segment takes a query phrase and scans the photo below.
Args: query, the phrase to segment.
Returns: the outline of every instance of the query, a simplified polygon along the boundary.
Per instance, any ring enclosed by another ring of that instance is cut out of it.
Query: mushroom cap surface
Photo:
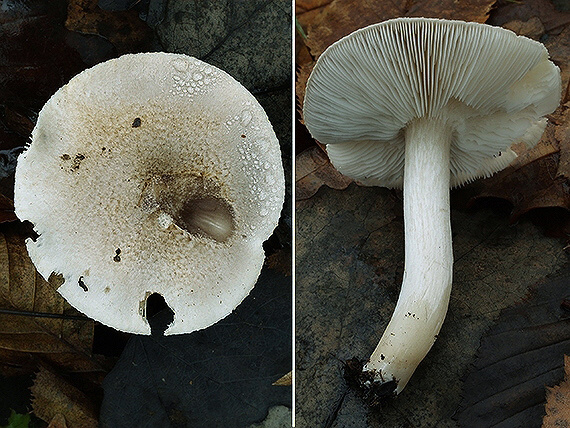
[[[327,151],[334,166],[342,173],[366,184],[401,188],[403,179],[405,127],[417,118],[434,118],[451,129],[451,186],[459,185],[480,177],[488,176],[508,165],[517,156],[510,148],[513,143],[524,142],[530,147],[538,142],[546,125],[544,115],[553,112],[559,104],[561,92],[560,70],[548,58],[548,52],[542,44],[504,29],[483,24],[423,18],[397,18],[357,30],[327,48],[318,60],[308,80],[303,111],[305,123],[314,138],[327,145]]]
[[[207,327],[228,315],[248,294],[255,284],[264,260],[262,244],[276,227],[284,199],[284,178],[279,144],[264,110],[246,89],[225,72],[190,56],[164,53],[129,54],[103,63],[82,72],[54,94],[40,112],[29,148],[20,156],[16,170],[15,207],[18,218],[32,222],[39,238],[26,240],[28,251],[40,274],[47,279],[53,274],[61,275],[64,281],[58,290],[75,308],[102,323],[126,332],[150,334],[150,327],[145,316],[146,300],[153,293],[161,294],[175,315],[165,334],[185,333]]]

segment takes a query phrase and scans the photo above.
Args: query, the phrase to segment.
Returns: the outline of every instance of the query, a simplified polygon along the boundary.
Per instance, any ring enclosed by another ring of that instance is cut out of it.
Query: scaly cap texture
[[[161,53],[148,53],[124,56],[98,65],[79,74],[52,96],[40,113],[30,146],[19,158],[16,174],[15,199],[16,212],[20,219],[32,222],[39,238],[27,241],[28,251],[39,272],[47,279],[52,274],[61,274],[64,281],[58,291],[76,308],[102,323],[127,332],[149,334],[150,328],[145,316],[146,298],[153,293],[160,293],[174,313],[174,320],[165,334],[184,333],[207,327],[229,314],[248,294],[256,282],[264,260],[263,242],[270,236],[278,221],[284,198],[284,181],[279,144],[265,113],[252,95],[228,74],[199,60],[184,55]]]

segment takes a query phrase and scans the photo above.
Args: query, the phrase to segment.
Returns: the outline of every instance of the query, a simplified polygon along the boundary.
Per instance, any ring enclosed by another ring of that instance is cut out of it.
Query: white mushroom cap
[[[39,238],[27,241],[28,251],[40,274],[47,279],[53,273],[62,275],[65,281],[58,290],[74,307],[102,323],[127,332],[149,334],[150,327],[145,317],[146,298],[153,293],[160,293],[174,313],[174,320],[165,334],[180,334],[204,328],[227,316],[248,294],[256,282],[264,260],[263,242],[270,236],[278,221],[284,198],[284,180],[279,144],[265,113],[252,95],[228,74],[199,60],[184,55],[161,53],[148,53],[124,56],[98,65],[79,74],[53,95],[40,112],[30,147],[20,156],[16,172],[15,205],[18,218],[32,222]]]
[[[320,57],[307,83],[303,112],[305,122],[314,138],[325,144],[331,161],[339,171],[368,185],[402,187],[404,159],[404,129],[409,122],[422,117],[442,118],[453,131],[451,146],[451,186],[456,186],[477,178],[488,176],[508,165],[517,155],[509,148],[513,143],[522,141],[531,146],[538,142],[547,122],[542,117],[556,109],[560,100],[561,82],[558,67],[548,60],[548,52],[542,44],[501,28],[473,23],[422,18],[398,18],[358,30],[330,46]]]

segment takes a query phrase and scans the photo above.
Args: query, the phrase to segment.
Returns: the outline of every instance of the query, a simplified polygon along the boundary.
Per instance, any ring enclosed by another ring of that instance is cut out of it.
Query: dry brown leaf
[[[93,404],[89,398],[81,391],[55,374],[45,368],[41,367],[35,378],[33,386],[31,387],[32,397],[32,405],[35,415],[47,422],[52,421],[60,414],[64,416],[64,426],[71,428],[94,428],[98,427],[97,413]]]
[[[140,49],[150,36],[150,30],[147,26],[138,16],[137,12],[133,10],[114,12],[103,10],[98,7],[98,0],[70,0],[68,6],[68,14],[65,25],[68,30],[75,31],[84,34],[99,35],[109,40],[115,47],[120,55],[121,54]]]
[[[543,419],[543,423],[542,428],[557,428],[570,426],[570,357],[566,355],[564,356],[565,368],[565,379],[558,385],[551,388],[547,387],[547,401],[545,405],[546,414]]]
[[[570,191],[568,179],[570,178],[570,139],[566,138],[570,130],[570,102],[557,110],[552,116],[549,124],[540,142],[533,149],[524,151],[506,168],[488,179],[474,183],[472,187],[478,193],[477,197],[495,197],[507,200],[514,206],[510,217],[513,221],[523,214],[535,208],[556,207],[570,209]]]
[[[538,40],[545,34],[545,29],[542,23],[538,17],[533,17],[526,21],[515,20],[505,23],[503,27],[512,31],[519,35],[525,36],[533,39]]]
[[[108,369],[104,362],[91,354],[94,323],[90,319],[81,320],[0,314],[0,368],[9,368],[10,373],[19,370],[25,372],[35,365],[37,359],[47,361],[52,365],[66,372],[81,372],[98,384]],[[54,286],[45,281],[36,271],[29,257],[22,237],[12,233],[0,234],[0,309],[56,314],[65,314],[74,311],[56,291]]]
[[[570,12],[561,11],[556,9],[551,0],[535,0],[531,1],[511,1],[503,2],[492,14],[489,23],[493,25],[503,26],[506,23],[514,20],[525,21],[533,17],[538,17],[542,23],[547,33],[552,34],[558,34],[564,27],[570,23]]]
[[[304,28],[316,19],[320,19],[318,17],[321,12],[326,7],[334,0],[295,0],[295,11],[296,17],[299,22]]]
[[[47,428],[68,428],[68,426],[65,419],[65,416],[59,413],[52,418]]]
[[[295,197],[297,201],[307,199],[314,195],[323,184],[335,189],[341,190],[346,188],[352,181],[352,180],[338,172],[332,165],[323,151],[318,147],[314,147],[300,153],[296,158],[296,195]]]
[[[329,4],[333,0],[295,0],[295,11],[297,15],[299,15],[313,11],[317,10]]]
[[[570,25],[569,23],[558,36],[550,37],[546,40],[545,45],[548,50],[551,60],[560,68],[561,72],[563,93],[562,100],[562,105],[570,100],[569,86],[570,80]]]
[[[367,1],[355,2],[351,0],[335,0],[319,9],[319,13],[302,14],[297,17],[307,35],[306,43],[313,57],[317,58],[329,45],[355,30],[375,23],[403,15],[406,11],[406,2],[389,2]]]
[[[424,0],[422,1],[414,2],[407,12],[405,16],[416,17],[426,17],[448,19],[468,21],[483,23],[487,20],[490,11],[497,0],[470,0],[466,1],[448,0]]]
[[[291,276],[292,268],[292,261],[291,252],[288,250],[281,250],[269,255],[266,259],[266,263],[269,268],[274,269],[286,276]]]
[[[272,385],[277,386],[291,386],[292,384],[292,371],[291,371],[286,374],[273,383]]]

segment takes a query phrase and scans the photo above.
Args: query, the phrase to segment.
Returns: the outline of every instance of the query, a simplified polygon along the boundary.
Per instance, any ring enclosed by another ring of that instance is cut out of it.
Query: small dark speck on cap
[[[137,128],[141,126],[141,120],[138,116],[137,118],[135,118],[132,124],[133,129],[134,128]]]
[[[115,257],[114,255],[113,259],[115,262],[119,262],[121,261],[121,257],[120,256],[121,252],[120,248],[117,248],[115,251]]]

